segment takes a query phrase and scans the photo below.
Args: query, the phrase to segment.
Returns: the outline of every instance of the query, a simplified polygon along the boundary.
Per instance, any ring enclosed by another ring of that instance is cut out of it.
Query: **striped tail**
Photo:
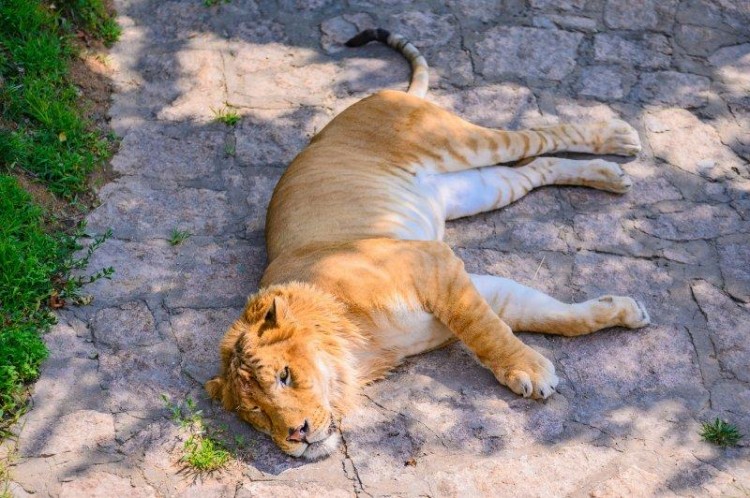
[[[427,62],[415,46],[402,36],[393,34],[386,30],[379,28],[364,30],[346,42],[345,45],[349,47],[358,47],[366,44],[372,41],[379,41],[400,52],[410,63],[412,68],[412,72],[410,84],[407,93],[423,98],[427,93],[429,81]]]

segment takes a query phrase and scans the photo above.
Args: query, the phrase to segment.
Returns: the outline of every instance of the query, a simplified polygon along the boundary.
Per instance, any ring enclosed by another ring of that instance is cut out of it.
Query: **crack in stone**
[[[440,443],[443,447],[448,448],[444,440],[440,434],[436,432],[425,423],[413,417],[411,417],[405,414],[391,409],[384,406],[373,399],[368,395],[362,392],[362,395],[375,405],[380,408],[384,410],[395,414],[407,421],[411,420],[422,426],[435,436]]]
[[[359,474],[359,472],[353,460],[349,454],[348,445],[343,433],[342,429],[339,424],[338,429],[342,442],[345,458],[342,462],[342,469],[346,478],[352,481],[354,494],[358,496],[362,493],[368,496],[372,497],[372,494],[366,491],[365,486]],[[350,478],[346,465],[347,459],[350,463],[355,476]]]
[[[691,344],[696,355],[698,366],[702,381],[701,383],[708,393],[708,402],[709,408],[713,409],[712,392],[711,394],[710,386],[707,386],[706,377],[704,370],[704,366],[701,360],[701,356],[695,343],[695,339],[693,334],[691,330],[688,326],[683,326],[687,332],[690,339]],[[692,299],[695,299],[694,295]],[[692,294],[692,287],[691,292]]]

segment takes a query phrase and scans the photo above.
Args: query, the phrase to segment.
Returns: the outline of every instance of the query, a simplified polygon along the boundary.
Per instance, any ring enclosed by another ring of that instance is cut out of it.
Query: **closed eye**
[[[278,378],[280,382],[284,385],[289,386],[291,383],[291,375],[290,370],[288,366],[287,366],[278,374]]]

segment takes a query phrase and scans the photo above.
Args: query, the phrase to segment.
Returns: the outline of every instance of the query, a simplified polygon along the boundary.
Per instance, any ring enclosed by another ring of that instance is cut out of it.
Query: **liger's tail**
[[[415,95],[419,97],[424,97],[427,93],[429,81],[427,62],[415,46],[402,36],[396,34],[392,34],[388,31],[380,28],[364,30],[346,42],[346,46],[351,47],[358,47],[366,44],[372,41],[379,41],[400,52],[410,63],[412,68],[412,72],[410,84],[407,93]]]

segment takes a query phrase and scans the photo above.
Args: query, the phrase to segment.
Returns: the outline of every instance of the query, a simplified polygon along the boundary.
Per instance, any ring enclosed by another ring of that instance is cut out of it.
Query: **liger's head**
[[[233,411],[258,430],[268,434],[285,453],[297,457],[315,458],[329,454],[337,448],[341,438],[335,424],[353,399],[358,380],[350,347],[362,340],[352,324],[346,319],[344,306],[331,296],[308,284],[293,283],[266,288],[250,298],[242,315],[230,328],[221,342],[221,374],[206,383],[205,387],[211,397],[222,402],[225,409]]]

